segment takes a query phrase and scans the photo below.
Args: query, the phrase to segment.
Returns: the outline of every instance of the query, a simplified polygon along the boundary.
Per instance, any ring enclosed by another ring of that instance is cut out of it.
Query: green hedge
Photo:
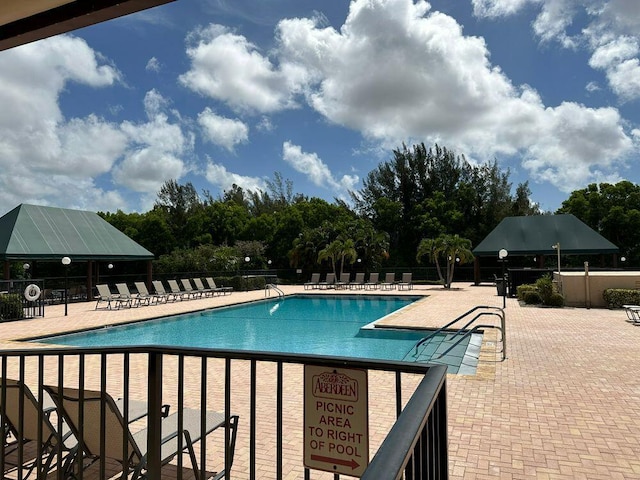
[[[254,277],[235,276],[231,277],[218,277],[214,278],[215,282],[218,287],[227,286],[233,287],[234,291],[259,290],[264,289],[266,284],[265,277],[259,276]]]
[[[542,305],[554,307],[564,307],[564,297],[558,292],[556,290],[550,275],[545,275],[537,280],[534,284],[524,284],[517,287],[517,299],[527,304],[536,305]]]
[[[640,290],[630,289],[605,289],[603,293],[603,297],[609,308],[620,308],[624,305],[640,305]]]
[[[22,306],[21,294],[2,294],[0,297],[0,321],[11,320],[15,320],[24,318],[24,314]]]

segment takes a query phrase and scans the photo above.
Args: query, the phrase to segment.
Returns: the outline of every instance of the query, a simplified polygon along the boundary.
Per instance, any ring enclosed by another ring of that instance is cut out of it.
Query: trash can
[[[499,296],[505,296],[506,294],[506,283],[504,278],[497,278],[496,280],[497,294]]]

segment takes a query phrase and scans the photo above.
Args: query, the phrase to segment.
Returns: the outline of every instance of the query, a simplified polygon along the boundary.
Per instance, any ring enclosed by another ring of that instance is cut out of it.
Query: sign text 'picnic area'
[[[309,468],[360,477],[368,465],[369,457],[368,412],[368,387],[366,370],[322,367],[305,364],[304,376],[304,465]]]

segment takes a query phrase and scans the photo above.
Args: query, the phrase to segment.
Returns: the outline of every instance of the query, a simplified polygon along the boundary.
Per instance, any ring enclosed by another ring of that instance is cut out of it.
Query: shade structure
[[[473,249],[474,256],[497,256],[500,249],[506,249],[509,255],[544,255],[557,253],[553,246],[560,243],[562,254],[594,254],[619,253],[618,247],[591,228],[572,214],[548,215],[509,217],[502,220],[494,230]]]
[[[0,259],[5,261],[28,260],[53,260],[57,261],[66,256],[73,258],[73,261],[87,261],[91,260],[118,261],[153,260],[154,254],[146,249],[107,222],[94,212],[22,204],[0,218]]]

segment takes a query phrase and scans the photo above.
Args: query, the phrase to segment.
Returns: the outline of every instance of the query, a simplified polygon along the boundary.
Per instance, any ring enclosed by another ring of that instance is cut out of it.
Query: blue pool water
[[[416,361],[410,355],[417,341],[425,336],[425,331],[377,329],[360,329],[364,326],[412,303],[421,297],[363,296],[294,296],[279,300],[274,299],[125,325],[42,339],[38,342],[62,345],[83,346],[160,345],[314,354],[377,359]]]

